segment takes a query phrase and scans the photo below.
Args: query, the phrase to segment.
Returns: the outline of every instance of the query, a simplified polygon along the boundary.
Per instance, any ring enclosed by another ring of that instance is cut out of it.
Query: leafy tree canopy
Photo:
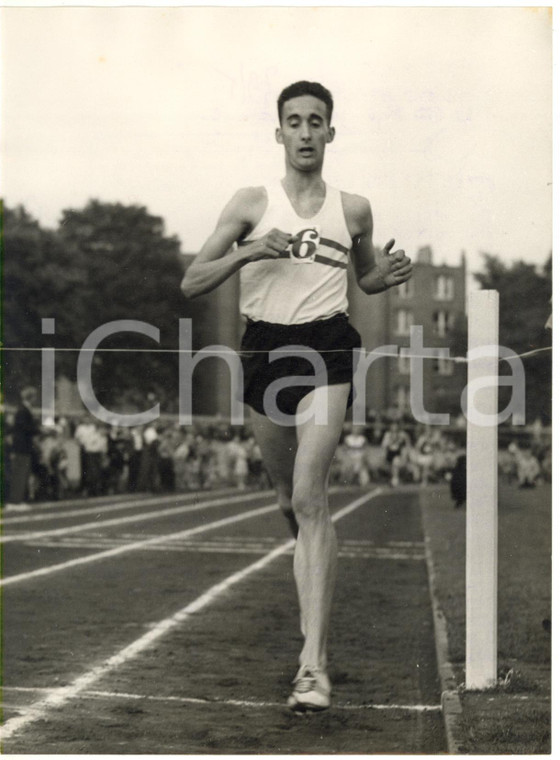
[[[12,348],[52,346],[59,348],[79,348],[91,331],[109,322],[126,319],[146,322],[160,330],[160,344],[134,333],[119,333],[105,340],[99,348],[174,349],[178,346],[178,318],[200,316],[201,306],[187,303],[179,289],[184,267],[178,237],[166,235],[162,218],[149,214],[145,207],[92,200],[82,209],[66,209],[57,230],[46,230],[22,208],[4,209],[3,222],[4,304],[4,345]],[[120,403],[124,397],[144,398],[153,392],[164,404],[177,396],[177,353],[115,353],[100,351],[96,355],[94,365],[94,387],[102,403]],[[31,382],[38,384],[39,353],[11,353],[5,363],[9,388]],[[72,377],[78,354],[58,353],[56,370]],[[42,336],[41,318],[55,318],[55,336]]]
[[[552,254],[542,268],[520,261],[507,265],[496,256],[485,253],[484,258],[484,270],[474,275],[483,289],[495,289],[500,293],[499,330],[500,344],[520,354],[539,348],[550,346],[552,341],[551,332],[544,327],[552,308],[550,301],[552,293]],[[552,372],[551,352],[544,352],[523,359],[526,384],[526,411],[528,422],[539,417],[549,423],[551,414]],[[504,387],[500,392],[502,404],[510,390]],[[502,374],[511,374],[503,361],[501,367]]]
[[[552,259],[551,254],[540,273],[535,265],[517,261],[508,266],[496,256],[485,253],[484,258],[484,269],[474,275],[483,289],[496,289],[500,295],[500,343],[519,353],[544,343],[547,337],[544,326],[551,310],[550,300],[552,293]]]

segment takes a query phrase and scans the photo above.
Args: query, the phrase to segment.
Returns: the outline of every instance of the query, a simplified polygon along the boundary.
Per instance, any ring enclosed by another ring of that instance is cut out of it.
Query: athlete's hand
[[[241,249],[243,257],[247,262],[251,262],[266,259],[277,259],[295,239],[294,237],[273,227],[266,235],[259,239],[248,244]]]
[[[391,239],[382,249],[381,258],[379,265],[386,284],[387,288],[406,282],[411,277],[413,269],[411,259],[405,254],[404,250],[400,249],[391,253],[395,240]]]

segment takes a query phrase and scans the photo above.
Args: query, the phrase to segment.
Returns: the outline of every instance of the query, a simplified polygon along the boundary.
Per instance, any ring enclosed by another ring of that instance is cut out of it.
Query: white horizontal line
[[[81,699],[112,699],[177,703],[195,704],[223,706],[233,706],[253,708],[281,708],[287,705],[282,702],[229,699],[208,699],[193,697],[163,696],[90,690],[82,692],[77,696]],[[352,711],[373,710],[387,711],[394,710],[413,712],[441,711],[441,705],[409,704],[383,704],[367,703],[363,704],[341,703],[332,703],[331,709],[348,710]],[[57,689],[22,687],[4,687],[4,692],[14,691],[51,694],[56,693]],[[13,709],[17,709],[24,713],[33,709],[9,704]],[[4,702],[5,707],[9,706]]]
[[[56,506],[56,502],[50,502],[48,509],[42,504],[36,504],[37,508],[44,510],[39,513],[26,514],[2,519],[2,525],[8,525],[20,523],[44,522],[48,520],[59,520],[71,517],[79,517],[89,514],[100,514],[139,507],[165,504],[175,502],[191,502],[204,498],[221,496],[229,493],[238,494],[238,489],[232,488],[228,489],[222,489],[210,492],[206,491],[182,493],[177,493],[173,495],[162,496],[140,499],[117,501],[92,506],[89,498],[83,500],[83,506],[79,506],[75,509],[64,511],[64,507],[75,507],[80,504],[80,499],[76,499],[72,503],[60,504],[54,511],[50,510]],[[260,493],[266,495],[273,492],[268,490]],[[111,497],[102,497],[106,499]]]
[[[425,544],[423,541],[388,541],[387,544],[388,546],[398,548],[424,548]]]
[[[424,554],[385,552],[365,552],[355,553],[343,550],[337,555],[341,558],[358,559],[373,559],[387,561],[385,560],[423,561],[426,559]]]
[[[206,542],[197,543],[192,542],[184,543],[160,543],[140,547],[140,551],[164,551],[183,552],[232,554],[264,554],[270,549],[270,545],[252,545],[216,543]],[[25,544],[31,547],[65,549],[102,549],[108,546],[125,547],[131,544],[108,539],[104,540],[90,541],[86,538],[80,539],[64,538],[59,541],[46,539]],[[382,548],[356,552],[340,547],[338,553],[338,558],[359,559],[398,560],[407,560],[424,561],[426,556],[422,553],[414,552],[406,553]]]

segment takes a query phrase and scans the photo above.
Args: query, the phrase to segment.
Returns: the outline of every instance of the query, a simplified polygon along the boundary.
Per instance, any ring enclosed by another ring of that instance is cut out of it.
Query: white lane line
[[[193,697],[162,696],[92,690],[88,690],[78,694],[76,698],[83,699],[147,701],[151,702],[196,704],[208,706],[235,706],[247,708],[281,708],[286,707],[286,702],[279,702],[252,700],[224,699],[208,699]],[[331,704],[331,709],[336,709],[354,711],[370,710],[389,711],[422,712],[441,712],[441,704],[385,704],[367,703],[363,704],[341,703],[335,703]],[[58,689],[23,687],[5,687],[4,691],[15,691],[52,694],[57,693]],[[10,707],[24,712],[31,711],[32,708],[4,703],[4,707]]]
[[[162,509],[151,512],[126,516],[103,521],[97,521],[55,529],[15,534],[0,537],[0,543],[19,542],[40,539],[44,537],[66,535],[96,529],[132,523],[137,523],[180,514],[197,511],[208,508],[265,498],[271,495],[272,491],[250,493],[202,502],[198,504]]]
[[[104,506],[103,502],[114,505],[118,508],[119,504],[129,504],[126,499],[134,495],[128,492],[123,494],[109,495],[93,497],[78,497],[46,502],[35,502],[31,504],[34,513],[38,510],[47,510],[53,508],[57,510],[84,504]],[[191,496],[195,497],[223,495],[227,493],[239,493],[239,488],[229,486],[215,489],[199,489],[191,491],[180,491],[166,496],[162,495],[164,500],[169,501],[177,497]],[[144,492],[139,492],[134,497],[140,504],[144,502],[157,502],[159,498]],[[337,485],[331,487],[330,492],[333,493],[355,491],[357,486]],[[15,516],[9,520],[18,521],[22,518]],[[25,515],[23,519],[29,516]]]
[[[385,561],[425,561],[425,554],[415,554],[399,553],[379,550],[377,551],[353,553],[353,552],[342,550],[338,556],[342,558],[355,559],[371,559]]]
[[[161,551],[234,554],[264,554],[270,547],[270,543],[243,542],[243,541],[227,543],[218,541],[195,542],[187,540],[183,543],[170,543],[145,546],[144,551]],[[343,541],[339,546],[338,557],[352,559],[403,560],[425,561],[425,554],[417,551],[396,551],[390,548],[382,547],[375,547],[368,549],[361,547],[358,552],[353,548],[347,548]],[[63,538],[59,540],[51,540],[47,539],[28,543],[30,547],[65,549],[74,549],[78,548],[87,550],[102,549],[111,546],[126,546],[127,542],[117,539],[106,539],[100,538],[91,540],[87,536],[77,538]]]
[[[216,490],[211,492],[205,491],[178,493],[143,499],[138,499],[119,502],[117,501],[97,506],[85,506],[66,511],[60,508],[53,512],[45,511],[39,514],[28,514],[1,519],[3,526],[10,525],[17,523],[24,524],[36,522],[44,522],[48,520],[58,520],[90,514],[101,514],[139,507],[176,502],[190,502],[210,497],[222,496],[229,493],[238,494],[239,490],[234,488]],[[77,507],[78,500],[67,506]],[[269,495],[270,490],[260,492]]]
[[[43,699],[38,700],[28,708],[28,712],[10,719],[2,727],[2,740],[9,738],[17,731],[41,718],[53,707],[60,707],[81,693],[87,690],[98,680],[152,646],[160,638],[189,619],[192,615],[208,606],[235,585],[254,573],[260,571],[278,557],[294,547],[295,541],[290,539],[271,551],[262,558],[229,576],[173,615],[161,621],[148,632],[88,672],[77,678],[70,684],[46,695]],[[335,523],[383,491],[378,488],[373,491],[355,500],[337,512],[332,518]],[[269,509],[254,510],[253,516],[271,510]]]
[[[86,556],[72,559],[65,562],[6,577],[0,581],[0,586],[4,587],[17,583],[57,572],[85,564],[145,548],[147,546],[159,543],[176,538],[180,539],[201,533],[227,525],[274,511],[278,508],[277,503],[245,512],[200,526],[175,533],[164,535],[127,544]]]

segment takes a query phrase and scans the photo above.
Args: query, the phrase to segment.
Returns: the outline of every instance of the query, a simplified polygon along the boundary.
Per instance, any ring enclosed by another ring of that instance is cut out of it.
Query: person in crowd
[[[343,442],[346,453],[348,468],[347,478],[352,483],[356,483],[363,487],[367,485],[370,479],[366,461],[367,438],[361,428],[354,426],[349,434],[346,435]]]
[[[139,491],[139,480],[144,442],[143,435],[141,427],[133,427],[131,430],[131,444],[129,449],[128,472],[128,491],[132,493]]]
[[[246,442],[246,446],[248,457],[249,476],[251,485],[261,490],[267,489],[271,487],[271,482],[267,472],[264,466],[261,450],[254,436],[250,435]]]
[[[241,441],[239,434],[236,433],[231,441],[227,445],[227,452],[231,477],[233,482],[240,491],[247,487],[247,480],[249,472],[248,461],[248,451]]]
[[[126,429],[113,425],[107,432],[107,452],[106,463],[107,461],[106,473],[105,492],[111,495],[121,493],[124,489],[129,447],[127,438]]]
[[[434,457],[437,445],[436,437],[430,427],[426,425],[416,442],[415,449],[415,460],[419,470],[419,479],[422,486],[427,485],[433,473]]]
[[[159,456],[158,452],[159,446],[159,436],[157,428],[153,423],[149,423],[144,428],[142,434],[142,446],[139,471],[138,476],[138,491],[145,491],[156,492],[160,489],[159,476]]]
[[[53,422],[43,429],[39,438],[39,485],[37,495],[37,500],[58,500],[61,496],[61,476],[64,465],[64,453],[62,447],[62,442],[59,436],[59,432]]]
[[[401,471],[405,467],[409,450],[411,446],[410,438],[406,432],[402,430],[398,422],[394,421],[390,425],[383,438],[381,445],[384,451],[386,462],[390,469],[390,481],[392,486],[398,486],[400,482]]]
[[[165,493],[171,493],[175,491],[176,486],[174,464],[173,456],[175,448],[173,431],[170,428],[160,433],[158,452],[158,459],[159,479],[161,490]]]
[[[518,462],[517,475],[519,488],[534,488],[537,484],[541,469],[538,459],[530,449],[520,450],[520,454],[518,458]]]
[[[83,494],[87,496],[97,496],[101,494],[103,489],[102,479],[103,475],[103,455],[107,453],[107,441],[97,422],[92,419],[84,418],[76,428],[75,437],[81,446],[82,460],[82,486]]]
[[[193,451],[194,458],[193,465],[193,472],[196,472],[198,481],[195,488],[199,488],[204,490],[209,488],[212,482],[212,469],[214,453],[212,449],[211,443],[208,437],[200,432],[195,435]]]
[[[79,444],[74,435],[74,431],[71,423],[66,423],[63,427],[61,435],[61,446],[62,458],[60,467],[61,493],[63,498],[79,493],[82,483],[81,452]]]
[[[456,461],[451,473],[450,484],[450,492],[456,508],[461,508],[466,504],[467,490],[466,455],[467,454],[461,452],[457,457]]]
[[[11,434],[10,481],[10,488],[7,502],[4,507],[5,511],[27,511],[31,508],[27,502],[29,494],[29,482],[31,470],[34,440],[39,433],[39,427],[34,418],[32,408],[38,396],[34,387],[24,387],[20,394],[20,402],[15,414]]]
[[[187,463],[191,452],[191,448],[188,434],[182,430],[178,431],[177,444],[173,452],[173,463],[175,484],[178,491],[185,491],[190,489],[190,484],[188,476],[188,467]]]

